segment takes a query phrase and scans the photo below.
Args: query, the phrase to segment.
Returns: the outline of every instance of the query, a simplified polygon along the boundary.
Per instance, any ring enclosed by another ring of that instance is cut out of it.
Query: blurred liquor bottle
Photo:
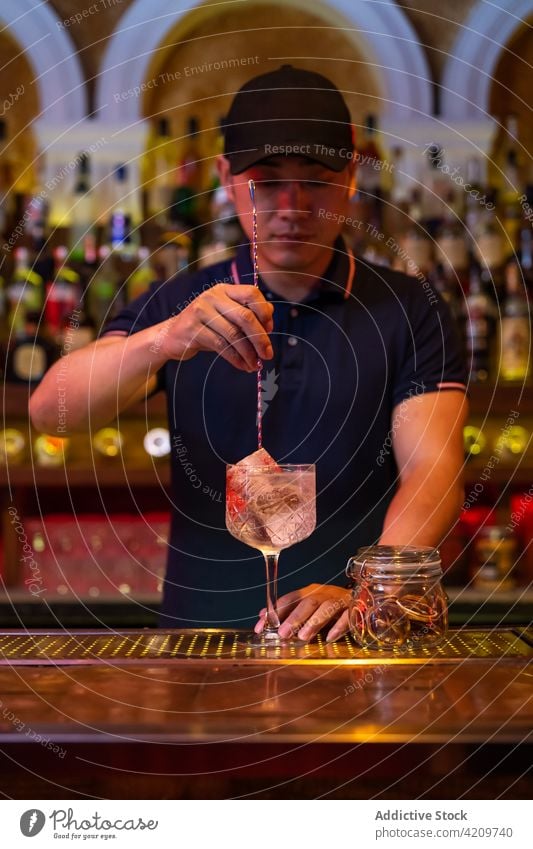
[[[7,297],[7,289],[4,278],[0,275],[0,351],[4,343],[8,339],[9,331],[8,319],[9,313]]]
[[[29,255],[28,248],[15,248],[13,277],[6,288],[6,319],[5,334],[2,341],[2,358],[4,365],[4,375],[8,382],[35,382],[40,380],[46,369],[56,357],[56,346],[46,338],[45,328],[40,326],[44,297],[43,278],[29,267]]]
[[[35,270],[39,271],[37,264],[41,262],[44,254],[48,231],[48,225],[49,205],[44,189],[37,187],[29,201],[25,211],[25,229],[31,243],[33,249],[37,254],[35,266]]]
[[[489,165],[492,185],[498,190],[498,198],[501,203],[520,195],[520,188],[524,183],[526,178],[525,167],[525,159],[519,139],[519,124],[517,115],[511,113],[506,116],[494,143],[492,156]]]
[[[127,294],[128,303],[134,300],[148,290],[149,285],[157,279],[157,274],[153,269],[151,264],[150,251],[148,247],[142,246],[138,248],[137,257],[138,266],[129,276],[126,282]]]
[[[145,198],[146,215],[149,220],[153,219],[161,227],[167,227],[171,197],[171,189],[176,163],[176,143],[171,134],[169,119],[160,117],[154,125],[148,139],[147,148],[141,164],[141,177]]]
[[[8,129],[6,120],[3,118],[0,119],[0,236],[5,234],[7,241],[8,233],[15,225],[15,219],[16,213],[15,206],[14,183],[14,165],[8,138]]]
[[[88,313],[94,322],[97,335],[102,327],[118,310],[121,304],[120,280],[114,266],[114,255],[108,245],[102,245],[98,251],[98,265],[89,281],[86,300]]]
[[[522,218],[522,211],[520,203],[521,190],[525,177],[525,165],[524,158],[518,137],[519,129],[517,116],[509,115],[506,122],[506,132],[503,145],[497,161],[499,168],[497,175],[502,177],[499,183],[499,203],[505,232],[508,238],[507,252],[510,253],[513,249],[518,247]]]
[[[383,199],[385,190],[383,174],[388,162],[379,138],[377,119],[374,114],[368,114],[365,118],[360,140],[356,144],[355,157],[356,167],[356,180],[358,200],[364,210],[365,220],[381,231],[383,227]]]
[[[365,119],[361,139],[356,146],[355,160],[357,165],[358,185],[361,190],[373,194],[381,193],[383,179],[382,174],[387,161],[379,136],[377,119],[374,114],[368,114]]]
[[[533,297],[533,233],[531,224],[527,221],[522,221],[519,239],[519,249],[518,256],[523,277],[526,291],[530,298]]]
[[[530,368],[531,322],[530,306],[524,281],[520,267],[516,261],[512,260],[507,263],[505,271],[505,277],[506,297],[504,302],[500,326],[500,374],[502,379],[506,381],[524,381],[528,378]]]
[[[69,252],[69,259],[74,263],[83,262],[87,245],[95,243],[95,225],[93,203],[90,181],[91,173],[91,162],[88,154],[83,152],[78,155],[71,209],[70,210],[70,223],[68,244]]]
[[[111,176],[111,211],[109,219],[109,242],[113,250],[126,260],[130,260],[136,255],[138,236],[132,229],[133,214],[132,209],[132,196],[128,188],[128,165],[120,164],[114,170]]]
[[[84,299],[82,299],[75,311],[64,317],[62,323],[60,334],[61,342],[61,346],[63,353],[70,353],[83,347],[95,340],[96,332],[96,326],[94,320],[86,310]]]
[[[23,326],[17,326],[8,339],[5,352],[5,380],[11,383],[35,384],[39,382],[48,368],[57,359],[58,353],[57,345],[50,337],[41,323],[42,312],[28,310],[25,314]]]
[[[442,221],[436,233],[436,262],[442,265],[442,273],[445,278],[450,278],[448,288],[455,290],[459,286],[462,291],[467,293],[469,286],[469,275],[470,259],[468,245],[467,232],[450,195]]]
[[[483,215],[475,235],[474,252],[475,259],[480,263],[487,291],[496,303],[501,304],[504,299],[504,267],[508,245],[506,234],[498,217],[491,211],[486,211]]]
[[[207,167],[207,179],[206,184],[209,192],[215,193],[221,185],[218,170],[217,161],[218,157],[224,154],[224,136],[225,116],[220,116],[209,153]],[[211,204],[213,199],[211,196]]]
[[[237,244],[241,243],[243,236],[243,232],[236,214],[234,205],[228,196],[226,189],[220,182],[217,165],[217,159],[224,151],[224,118],[220,117],[218,124],[218,128],[209,159],[209,206],[205,220],[207,228],[203,228],[198,251],[198,268],[219,261],[229,255]]]
[[[14,252],[14,268],[12,278],[6,289],[7,313],[8,326],[11,332],[15,332],[24,328],[27,311],[38,312],[42,310],[44,299],[44,289],[42,277],[29,267],[29,250],[24,247],[17,247]]]
[[[408,218],[409,223],[405,232],[399,239],[399,245],[393,247],[394,256],[393,267],[406,273],[415,276],[420,273],[427,276],[434,267],[434,246],[432,238],[428,235],[427,224],[424,218],[424,213],[422,195],[419,190],[414,189],[409,207]]]
[[[220,182],[216,163],[218,156],[222,154],[224,149],[224,138],[223,133],[224,119],[220,117],[217,133],[209,159],[209,167],[208,198],[208,209],[204,221],[205,226],[201,228],[201,233],[197,250],[197,267],[201,268],[223,260],[232,255],[235,246],[243,240],[243,232],[236,214],[234,205],[228,196],[226,189]]]
[[[386,202],[383,206],[383,223],[384,231],[388,234],[397,234],[403,231],[407,224],[407,217],[412,189],[412,177],[408,174],[405,159],[405,151],[403,147],[395,146],[391,152],[391,158],[383,172],[383,185]]]
[[[488,211],[492,211],[493,204],[488,187],[483,184],[482,176],[483,168],[481,159],[477,156],[470,156],[466,162],[465,175],[466,181],[465,185],[469,187],[468,192],[463,189],[464,197],[464,205],[463,216],[466,228],[466,235],[472,248],[483,218]]]
[[[159,244],[152,257],[152,264],[154,268],[157,280],[165,281],[170,279],[180,272],[190,270],[192,247],[192,241],[186,234],[170,231],[162,234]]]
[[[493,593],[504,592],[514,587],[515,583],[514,570],[516,562],[516,553],[517,543],[516,538],[507,526],[492,525],[480,528],[475,539],[475,555],[471,576],[475,588],[489,591]]]
[[[62,343],[63,329],[70,316],[80,308],[82,294],[80,282],[80,275],[68,265],[68,252],[66,247],[59,246],[54,249],[54,268],[52,279],[47,283],[46,291],[45,317],[48,330],[60,347]]]
[[[443,148],[437,144],[430,144],[425,150],[421,168],[418,175],[421,210],[421,221],[428,234],[433,237],[440,226],[446,207],[446,199],[450,192],[449,165],[446,160],[446,154]]]
[[[464,334],[468,369],[470,379],[477,382],[487,381],[492,371],[494,333],[496,316],[494,303],[485,290],[485,286],[479,268],[473,264],[470,274],[469,294],[465,299]]]
[[[205,159],[202,152],[198,119],[193,116],[188,119],[185,137],[178,146],[178,154],[175,173],[175,187],[172,193],[169,219],[175,229],[182,229],[186,230],[194,227],[206,219],[207,211],[207,201],[203,199],[205,163]]]
[[[430,275],[430,280],[433,287],[447,304],[449,308],[462,339],[462,322],[465,311],[465,293],[461,284],[460,279],[451,265],[438,262],[435,266]]]

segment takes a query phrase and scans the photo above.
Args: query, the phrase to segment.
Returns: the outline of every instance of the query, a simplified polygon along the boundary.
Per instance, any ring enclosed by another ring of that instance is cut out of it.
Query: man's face
[[[341,172],[335,172],[318,163],[301,156],[274,156],[237,175],[230,174],[228,160],[220,156],[219,167],[221,181],[225,185],[247,237],[251,240],[252,230],[251,202],[248,181],[253,178],[256,186],[256,197],[258,240],[258,252],[264,268],[306,272],[330,255],[331,248],[342,227],[338,218],[347,215],[353,169],[350,164]]]

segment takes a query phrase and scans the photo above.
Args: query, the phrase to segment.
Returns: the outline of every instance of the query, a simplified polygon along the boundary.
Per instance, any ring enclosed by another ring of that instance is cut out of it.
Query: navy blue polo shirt
[[[302,302],[293,303],[271,292],[261,278],[260,289],[274,305],[273,360],[264,363],[263,446],[278,462],[317,463],[317,529],[307,540],[280,553],[279,595],[314,582],[344,585],[345,563],[358,547],[378,541],[386,512],[397,486],[398,472],[392,450],[393,410],[405,400],[422,393],[465,388],[465,371],[453,322],[444,303],[426,282],[353,258],[340,238],[329,266],[317,289]],[[171,443],[172,495],[173,505],[167,569],[162,608],[162,625],[176,627],[250,627],[265,602],[264,563],[261,554],[234,539],[225,528],[225,464],[237,462],[257,448],[256,415],[256,374],[239,371],[214,353],[202,352],[184,362],[168,361],[158,374],[158,386],[166,392]],[[107,325],[105,331],[135,333],[178,313],[206,289],[218,283],[254,283],[248,243],[239,247],[235,261],[225,261],[193,274],[182,273],[168,282],[155,284]]]

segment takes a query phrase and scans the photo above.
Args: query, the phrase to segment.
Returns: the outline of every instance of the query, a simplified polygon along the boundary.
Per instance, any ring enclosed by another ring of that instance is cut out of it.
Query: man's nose
[[[278,212],[285,216],[294,217],[299,217],[308,214],[311,210],[310,194],[304,182],[294,180],[282,181],[278,197]]]

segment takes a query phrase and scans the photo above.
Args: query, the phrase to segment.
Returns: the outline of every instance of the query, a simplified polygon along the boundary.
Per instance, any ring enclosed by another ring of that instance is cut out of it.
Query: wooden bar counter
[[[278,648],[249,646],[244,633],[229,631],[5,631],[0,633],[0,791],[12,798],[384,798],[531,798],[533,738],[533,630],[474,630],[451,631],[447,641],[435,649],[399,649],[389,653],[359,651],[348,637],[330,645],[320,639],[310,644]]]

